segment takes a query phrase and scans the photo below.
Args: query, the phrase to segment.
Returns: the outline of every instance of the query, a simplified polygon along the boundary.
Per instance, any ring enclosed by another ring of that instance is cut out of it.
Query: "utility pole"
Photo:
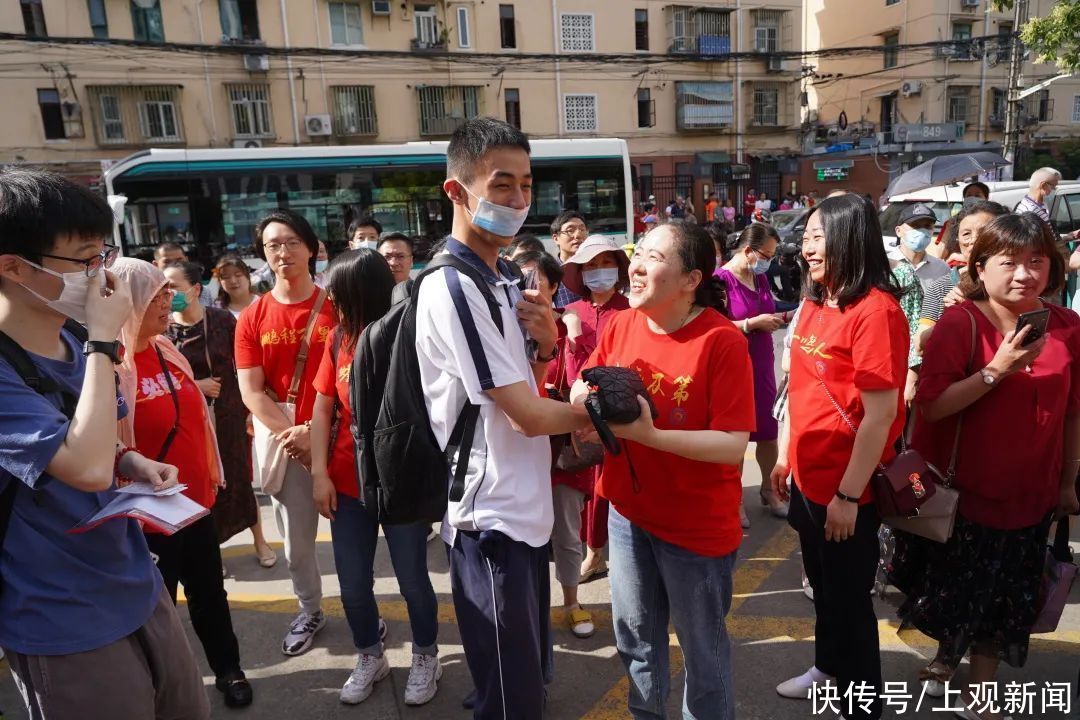
[[[1011,47],[1007,96],[1006,121],[1004,131],[1003,154],[1010,164],[1004,170],[1005,180],[1011,180],[1015,169],[1015,162],[1020,133],[1020,114],[1022,107],[1021,88],[1024,51],[1023,44],[1018,37],[1013,39]],[[1028,16],[1028,0],[1015,0],[1013,30],[1019,33]]]

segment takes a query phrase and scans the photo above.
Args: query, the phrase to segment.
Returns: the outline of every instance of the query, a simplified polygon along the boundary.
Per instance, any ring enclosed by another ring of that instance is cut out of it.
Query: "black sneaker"
[[[253,700],[253,690],[241,669],[222,677],[218,677],[215,681],[216,688],[224,694],[225,705],[230,708],[241,708],[250,705]]]
[[[315,634],[325,626],[327,619],[321,610],[313,614],[309,614],[305,612],[300,612],[291,624],[290,629],[283,641],[282,651],[285,655],[294,656],[302,654],[310,648]]]

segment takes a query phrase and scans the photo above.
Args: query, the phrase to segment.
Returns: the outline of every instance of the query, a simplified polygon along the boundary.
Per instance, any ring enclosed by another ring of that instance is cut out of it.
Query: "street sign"
[[[900,142],[945,142],[962,139],[964,132],[964,123],[925,123],[897,124],[893,126],[893,132],[896,139]]]
[[[849,168],[845,167],[827,167],[823,168],[818,168],[816,172],[818,182],[838,181],[844,180],[849,177]]]

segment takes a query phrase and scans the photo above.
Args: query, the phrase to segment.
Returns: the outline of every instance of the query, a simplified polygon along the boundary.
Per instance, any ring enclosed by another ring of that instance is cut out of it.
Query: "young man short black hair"
[[[29,169],[0,170],[0,353],[0,512],[8,516],[0,572],[0,642],[17,679],[30,716],[47,720],[67,718],[207,718],[209,710],[199,671],[171,601],[154,566],[141,527],[135,519],[113,518],[82,534],[69,532],[112,500],[116,474],[161,488],[176,484],[176,469],[147,459],[118,445],[117,420],[128,412],[117,391],[113,364],[119,362],[118,332],[132,312],[128,285],[108,272],[117,250],[104,242],[112,231],[112,213],[102,198],[58,175]],[[35,389],[28,384],[26,362],[42,381]],[[87,327],[64,328],[69,319]]]
[[[383,232],[383,226],[373,216],[365,215],[354,220],[349,226],[347,236],[350,249],[376,249],[378,241]]]

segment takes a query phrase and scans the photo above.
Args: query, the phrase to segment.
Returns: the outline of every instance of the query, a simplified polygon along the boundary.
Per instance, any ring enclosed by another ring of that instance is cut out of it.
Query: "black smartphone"
[[[1017,335],[1025,327],[1030,325],[1032,328],[1023,341],[1022,346],[1026,347],[1032,344],[1045,334],[1050,313],[1049,309],[1043,309],[1023,313],[1018,316],[1015,332]]]

